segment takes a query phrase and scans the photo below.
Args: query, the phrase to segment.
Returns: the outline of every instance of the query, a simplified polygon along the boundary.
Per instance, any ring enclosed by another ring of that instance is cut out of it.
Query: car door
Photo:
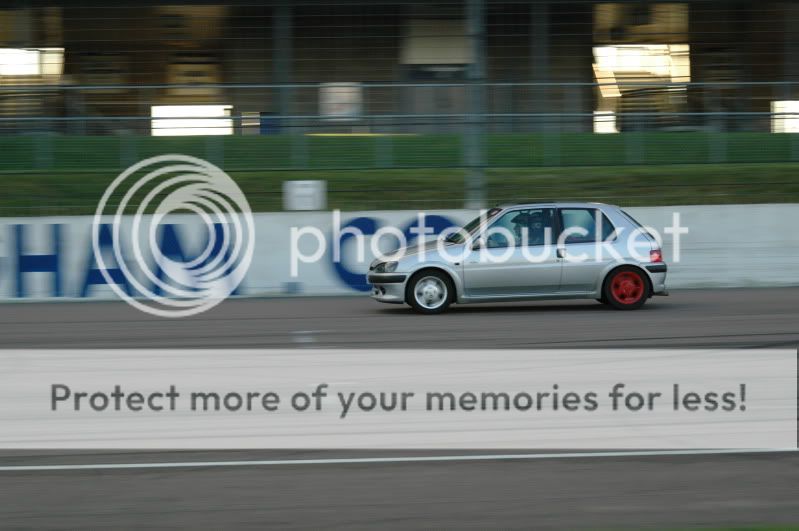
[[[555,208],[521,208],[511,210],[499,216],[480,236],[479,243],[466,257],[463,264],[465,294],[470,297],[481,298],[545,295],[556,293],[560,285],[561,265],[555,244]]]
[[[594,291],[601,275],[614,259],[613,255],[606,250],[602,251],[601,242],[613,236],[615,228],[607,217],[597,208],[559,208],[558,212],[561,230],[558,242],[560,253],[563,258],[560,288],[561,293],[582,293]]]

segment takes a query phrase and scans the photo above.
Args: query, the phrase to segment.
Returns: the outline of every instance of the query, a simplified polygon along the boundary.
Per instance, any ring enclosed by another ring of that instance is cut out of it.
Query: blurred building
[[[107,2],[88,0],[82,2],[22,0],[0,9],[0,113],[4,133],[46,131],[76,134],[111,134],[125,132],[159,135],[206,134],[269,134],[283,132],[443,132],[460,129],[477,117],[488,131],[591,131],[604,133],[647,130],[674,130],[799,132],[799,45],[799,4],[790,2],[744,1],[627,2],[467,0],[435,3],[373,0],[178,2],[167,5],[147,0]]]

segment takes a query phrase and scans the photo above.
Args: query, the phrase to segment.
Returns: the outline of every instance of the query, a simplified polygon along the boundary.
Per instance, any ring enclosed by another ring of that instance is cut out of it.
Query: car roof
[[[509,203],[498,205],[498,207],[504,209],[530,207],[528,208],[543,207],[568,208],[595,208],[599,207],[614,208],[619,208],[616,206],[598,202],[566,202],[548,201],[546,202],[537,202]]]

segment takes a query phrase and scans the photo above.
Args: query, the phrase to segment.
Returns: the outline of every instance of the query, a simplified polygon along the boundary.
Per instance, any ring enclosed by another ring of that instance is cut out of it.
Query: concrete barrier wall
[[[754,205],[723,205],[711,206],[699,205],[668,207],[630,208],[626,210],[642,223],[659,229],[671,225],[673,214],[679,212],[681,223],[690,230],[682,239],[680,262],[670,265],[668,285],[673,288],[700,287],[799,286],[799,204],[758,204]],[[667,261],[673,261],[674,251],[670,238],[664,239],[664,250]]]
[[[694,287],[784,286],[799,284],[799,204],[778,204],[774,205],[744,205],[629,208],[628,212],[642,223],[661,231],[672,224],[674,213],[679,213],[681,224],[690,231],[682,237],[680,262],[674,262],[674,247],[668,234],[664,242],[665,259],[670,263],[669,288]],[[0,300],[104,299],[115,297],[97,269],[90,240],[92,216],[75,217],[17,218],[0,219]],[[364,290],[364,273],[372,255],[367,246],[364,262],[358,263],[352,239],[342,245],[343,262],[335,264],[330,247],[316,263],[299,264],[297,277],[291,275],[291,227],[317,226],[330,240],[334,219],[330,212],[256,213],[256,244],[252,267],[236,295],[312,294],[356,294]],[[168,219],[169,227],[161,231],[158,242],[165,254],[190,258],[200,253],[207,235],[205,228],[192,217],[176,216]],[[388,225],[408,233],[418,214],[409,210],[341,213],[341,227],[354,226],[368,234]],[[474,211],[453,210],[428,213],[427,224],[438,228],[463,223],[475,215]],[[300,251],[311,255],[317,242],[309,237],[300,240]],[[132,242],[123,241],[124,256],[132,256]]]

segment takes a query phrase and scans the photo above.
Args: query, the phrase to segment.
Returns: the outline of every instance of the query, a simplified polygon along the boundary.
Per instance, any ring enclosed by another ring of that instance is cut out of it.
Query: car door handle
[[[559,248],[558,248],[556,252],[556,256],[560,259],[565,258],[566,253],[565,249]]]

